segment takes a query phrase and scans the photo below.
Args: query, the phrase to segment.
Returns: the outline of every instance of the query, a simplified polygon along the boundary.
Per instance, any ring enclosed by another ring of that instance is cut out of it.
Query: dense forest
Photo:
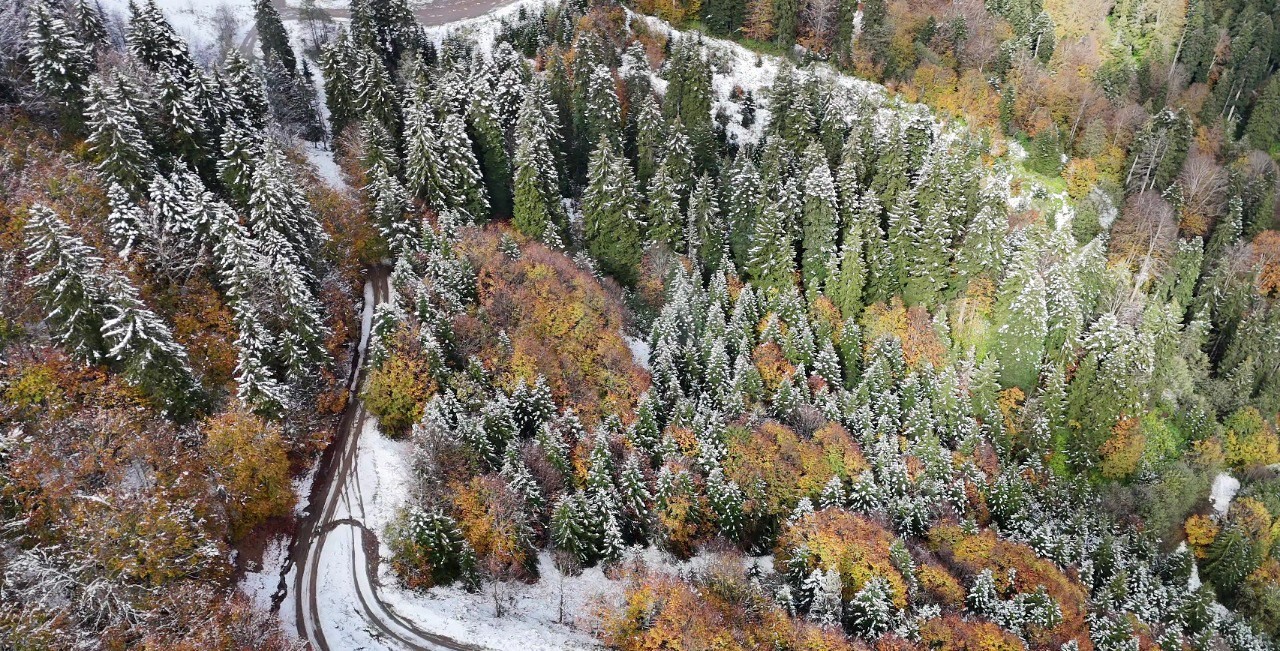
[[[523,3],[487,32],[428,34],[403,0],[354,0],[349,19],[294,40],[272,2],[254,2],[258,48],[199,61],[151,0],[119,23],[91,1],[34,0],[0,10],[0,648],[293,648],[299,642],[233,588],[245,554],[291,521],[296,489],[353,399],[376,417],[381,434],[411,446],[412,485],[385,539],[394,580],[417,592],[453,585],[492,596],[486,617],[502,617],[517,586],[602,566],[623,588],[585,614],[599,643],[609,649],[1012,649],[1270,651],[1280,636],[1280,175],[1280,28],[1268,2],[755,0]],[[367,349],[359,345],[361,286],[371,268],[389,269],[391,299],[371,309]],[[675,561],[704,558],[697,571],[672,573],[636,560],[644,547]],[[325,179],[312,168],[318,146],[332,150],[341,178]]]

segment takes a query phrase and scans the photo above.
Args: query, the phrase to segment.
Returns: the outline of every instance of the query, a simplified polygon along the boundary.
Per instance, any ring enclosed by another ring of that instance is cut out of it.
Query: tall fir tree
[[[233,48],[228,53],[223,65],[224,73],[223,77],[228,93],[236,104],[235,108],[240,109],[228,115],[230,119],[245,127],[260,130],[266,128],[270,110],[265,86],[261,77],[250,62],[241,55],[238,49]]]
[[[625,158],[619,155],[606,135],[602,135],[590,161],[587,186],[582,197],[582,209],[587,250],[600,264],[603,270],[628,285],[635,281],[641,256],[641,226],[633,172]]]
[[[532,81],[521,105],[516,124],[516,140],[513,221],[517,229],[528,236],[548,242],[562,239],[567,222],[560,200],[560,177],[556,154],[556,139],[558,135],[554,122],[556,114],[550,99],[547,83],[538,75]]]
[[[140,194],[156,171],[150,145],[138,123],[136,116],[130,111],[115,85],[109,86],[107,82],[96,76],[90,82],[88,109],[89,142],[91,151],[98,160],[97,169],[109,179],[135,196]]]
[[[28,282],[48,311],[45,321],[50,325],[53,337],[73,358],[92,363],[104,360],[107,351],[102,333],[102,325],[106,316],[103,292],[99,278],[103,261],[53,210],[41,204],[35,204],[29,209],[25,230],[28,261],[37,273]]]
[[[717,191],[710,175],[704,174],[698,180],[689,201],[687,228],[686,232],[696,236],[696,246],[692,238],[686,237],[689,254],[698,258],[704,268],[712,272],[723,267],[727,250],[727,242],[724,220],[716,197]]]
[[[69,119],[79,121],[92,64],[87,47],[76,35],[66,21],[60,8],[56,8],[47,0],[39,0],[29,10],[26,35],[27,45],[26,57],[30,66],[30,72],[36,88],[47,97],[62,104],[62,112]]]
[[[665,245],[669,250],[678,251],[684,246],[684,237],[677,189],[668,174],[666,166],[660,166],[649,184],[646,218],[647,225],[646,238],[648,242]]]
[[[806,150],[803,163],[805,174],[803,185],[801,268],[806,295],[812,300],[823,292],[836,250],[837,237],[839,230],[839,205],[834,181],[821,146],[815,143]]]
[[[108,348],[107,357],[119,364],[126,382],[141,388],[156,401],[163,410],[180,419],[187,417],[197,408],[201,399],[198,384],[190,367],[186,351],[175,341],[168,325],[142,302],[137,289],[128,279],[118,272],[108,272],[103,279],[104,318],[102,328],[104,342]]]
[[[333,41],[322,50],[319,63],[324,81],[323,85],[326,105],[329,115],[330,128],[335,140],[341,136],[348,126],[357,122],[357,99],[354,93],[355,77],[352,67],[357,56],[345,28],[339,27]]]
[[[254,0],[254,24],[258,34],[259,44],[264,60],[275,57],[289,74],[296,74],[297,68],[297,59],[289,40],[289,36],[283,25],[281,18],[272,0]]]
[[[794,248],[784,222],[785,217],[776,200],[771,199],[761,207],[753,229],[748,257],[747,271],[753,282],[762,287],[780,290],[794,286],[795,266]]]
[[[126,37],[129,52],[149,69],[154,72],[167,65],[185,73],[190,73],[196,71],[196,66],[184,41],[176,35],[172,27],[156,4],[155,0],[148,0],[144,6],[138,6],[134,0],[130,0],[129,5],[131,14]]]

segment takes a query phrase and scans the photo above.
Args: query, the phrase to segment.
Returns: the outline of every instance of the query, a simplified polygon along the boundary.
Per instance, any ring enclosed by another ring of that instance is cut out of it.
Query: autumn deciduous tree
[[[1133,298],[1145,283],[1159,275],[1173,252],[1176,241],[1177,230],[1172,207],[1154,191],[1146,191],[1132,196],[1126,202],[1121,216],[1112,227],[1111,259],[1134,270],[1134,284]]]
[[[267,518],[287,514],[292,506],[294,498],[289,478],[289,465],[279,426],[246,412],[233,411],[206,421],[202,428],[205,438],[205,450],[210,469],[225,492],[225,501],[232,537],[238,539]]]
[[[1112,436],[1101,447],[1099,451],[1102,458],[1101,471],[1102,476],[1108,479],[1121,479],[1130,475],[1137,469],[1145,446],[1145,437],[1142,432],[1140,421],[1134,418],[1125,418],[1116,423],[1112,430]]]
[[[414,424],[421,418],[424,405],[436,388],[427,361],[415,351],[411,336],[406,331],[397,335],[395,350],[381,366],[370,371],[365,383],[363,397],[367,410],[379,418],[379,423],[384,433],[393,438],[405,435]]]

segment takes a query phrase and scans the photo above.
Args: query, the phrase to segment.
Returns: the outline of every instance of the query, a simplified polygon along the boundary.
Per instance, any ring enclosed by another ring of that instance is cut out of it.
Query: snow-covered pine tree
[[[867,191],[860,202],[855,218],[860,225],[864,236],[863,254],[867,272],[867,280],[864,290],[864,303],[885,302],[899,293],[900,285],[895,272],[896,265],[893,251],[880,224],[881,214],[881,206],[874,192]]]
[[[532,437],[546,423],[550,422],[555,415],[555,404],[549,387],[544,376],[539,375],[531,385],[522,381],[512,396],[515,403],[515,420],[523,436]]]
[[[875,641],[892,627],[894,616],[891,586],[883,577],[874,576],[865,582],[863,586],[846,605],[845,614],[850,631],[868,641]]]
[[[602,135],[590,161],[587,186],[581,201],[587,249],[600,264],[602,269],[627,285],[634,282],[641,255],[640,232],[641,228],[634,179],[629,163],[615,152],[614,145]]]
[[[262,322],[255,308],[249,302],[245,301],[233,305],[237,334],[236,344],[237,352],[237,361],[234,373],[237,399],[256,413],[268,417],[279,417],[290,407],[289,390],[276,379],[270,365],[273,353],[276,349],[275,338]]]
[[[93,51],[110,46],[110,35],[107,30],[105,18],[101,7],[97,0],[77,0],[74,10],[75,22],[79,39]]]
[[[145,219],[142,209],[133,201],[126,190],[116,183],[111,183],[107,192],[111,210],[107,217],[108,232],[119,253],[121,258],[129,258],[134,246],[141,234],[142,225]]]
[[[356,52],[344,27],[339,27],[334,39],[328,46],[323,48],[319,62],[322,72],[326,106],[328,110],[330,127],[336,142],[348,126],[357,122],[357,99],[355,93],[355,72],[352,67],[356,61]]]
[[[730,540],[739,540],[742,534],[742,529],[744,525],[743,516],[743,494],[737,483],[730,479],[725,479],[722,468],[716,467],[707,475],[707,499],[720,533]]]
[[[34,84],[38,90],[52,100],[62,104],[62,112],[70,119],[79,120],[87,84],[93,63],[86,47],[67,24],[61,8],[55,8],[49,0],[40,0],[29,9],[26,35],[27,45],[26,55]]]
[[[549,98],[547,84],[541,76],[535,75],[521,104],[515,126],[517,147],[514,159],[515,167],[513,221],[517,229],[528,236],[545,241],[550,233],[559,238],[568,224],[560,200],[560,178],[556,156],[557,131],[553,122],[556,116]]]
[[[729,246],[735,264],[739,269],[746,268],[749,259],[751,240],[760,201],[760,180],[758,172],[750,157],[745,155],[738,155],[731,166],[726,170],[727,180],[721,185],[725,195],[724,207],[726,212]]]
[[[315,251],[327,238],[296,181],[278,144],[268,140],[263,143],[261,157],[252,175],[249,200],[248,223],[252,236],[264,246],[263,251],[270,255],[268,232],[273,232],[281,236],[281,242],[289,244],[281,253],[295,264],[307,265],[313,260]],[[304,278],[310,275],[304,266],[300,268]]]
[[[103,319],[102,334],[108,358],[120,364],[125,381],[142,389],[160,404],[165,411],[177,418],[184,418],[196,408],[200,399],[198,384],[190,367],[186,351],[175,341],[168,325],[142,302],[136,287],[120,272],[107,272],[102,280]]]
[[[148,0],[142,7],[130,0],[129,5],[131,14],[126,37],[129,53],[153,72],[166,65],[185,72],[192,72],[196,70],[196,66],[188,50],[186,43],[175,34],[172,27],[156,4],[155,0]]]
[[[265,86],[262,78],[250,62],[243,57],[237,48],[232,48],[228,53],[223,63],[223,74],[222,79],[226,95],[232,99],[237,110],[227,112],[228,121],[237,123],[242,127],[256,132],[266,128],[270,109]]]
[[[39,272],[28,281],[47,310],[46,322],[50,325],[53,337],[73,358],[94,364],[105,358],[107,350],[102,333],[102,325],[106,315],[101,279],[102,260],[51,208],[35,203],[29,210],[25,230],[28,260],[32,267]]]
[[[466,133],[464,121],[460,115],[451,113],[443,118],[438,131],[441,159],[447,182],[449,207],[463,211],[474,221],[483,222],[489,218],[490,206],[485,190],[479,165],[470,140]]]
[[[834,181],[821,146],[815,143],[807,148],[804,154],[802,165],[804,172],[803,188],[801,266],[806,296],[812,301],[824,291],[832,258],[836,252],[836,243],[839,230],[840,209]]]
[[[673,251],[679,251],[684,245],[684,237],[677,190],[668,173],[665,165],[660,165],[650,181],[646,217],[647,228],[646,237],[647,241],[654,244],[661,244]]]
[[[826,570],[819,567],[814,569],[806,578],[801,590],[809,595],[808,606],[808,618],[823,627],[838,627],[843,619],[842,584],[840,572],[834,568]]]
[[[378,165],[368,170],[369,183],[365,188],[371,207],[370,213],[378,227],[393,256],[397,258],[413,250],[421,238],[417,230],[418,222],[409,214],[410,206],[408,193],[396,177],[388,172],[385,166]]]
[[[253,174],[258,159],[261,155],[262,134],[233,121],[226,126],[221,139],[221,157],[217,164],[220,180],[230,200],[239,208],[247,208],[251,196]]]
[[[699,179],[690,197],[688,210],[687,233],[696,234],[696,248],[691,238],[686,237],[689,254],[697,256],[704,268],[715,271],[723,267],[727,253],[726,226],[719,205],[716,188],[710,175],[704,174]]]
[[[999,333],[994,352],[1000,362],[1002,385],[1019,386],[1026,390],[1035,385],[1043,359],[1048,328],[1048,315],[1046,286],[1036,266],[1034,250],[1022,251],[1000,289],[995,316]]]
[[[662,117],[656,101],[651,96],[647,95],[639,99],[638,104],[633,107],[631,112],[636,131],[635,138],[635,146],[637,177],[641,188],[651,193],[650,183],[657,171],[662,159],[662,152],[667,141],[666,123]]]
[[[355,100],[356,114],[363,119],[372,119],[380,123],[391,133],[395,133],[399,118],[400,110],[394,84],[381,56],[375,52],[367,49],[360,49],[354,69],[362,73],[355,79],[353,85]]]
[[[196,71],[181,71],[168,64],[162,64],[157,71],[155,82],[156,98],[161,114],[161,120],[168,135],[166,148],[168,152],[197,167],[207,158],[206,136],[209,126],[204,123],[204,118],[192,94],[189,90],[193,83],[186,75],[200,73]]]
[[[271,58],[277,59],[285,70],[292,74],[296,73],[297,65],[297,60],[289,40],[289,36],[283,25],[281,18],[272,0],[254,0],[254,22],[264,60]]]
[[[846,318],[858,316],[862,313],[864,290],[868,275],[863,255],[863,239],[861,223],[855,222],[847,226],[837,255],[835,273],[826,280],[826,294]]]
[[[952,237],[949,218],[949,207],[940,201],[918,213],[918,221],[910,234],[912,254],[906,261],[903,294],[904,301],[909,305],[931,306],[939,298],[947,283],[950,265]]]
[[[757,286],[779,290],[793,285],[795,281],[795,261],[794,249],[784,221],[785,215],[777,200],[770,198],[760,209],[753,229],[746,271]]]
[[[595,543],[587,529],[588,507],[583,493],[572,493],[561,496],[553,509],[550,524],[550,536],[555,549],[574,558],[578,564],[585,566],[591,563],[595,554]]]
[[[279,346],[279,356],[287,371],[290,379],[295,381],[305,378],[312,369],[326,359],[327,354],[323,344],[327,333],[319,305],[310,287],[312,280],[296,260],[278,252],[288,249],[288,245],[277,231],[271,230],[264,235],[263,250],[276,252],[267,256],[267,270],[272,276],[276,290],[273,295],[274,309],[283,324],[276,339]]]
[[[109,179],[136,197],[143,192],[156,170],[150,145],[138,123],[136,117],[128,108],[129,102],[119,95],[120,86],[95,76],[90,82],[87,112],[89,132],[88,140],[92,152],[98,161],[97,169]]]

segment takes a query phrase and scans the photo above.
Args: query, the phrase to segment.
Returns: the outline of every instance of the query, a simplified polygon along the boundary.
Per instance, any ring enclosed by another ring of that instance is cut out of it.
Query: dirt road
[[[326,640],[324,623],[333,624],[338,613],[324,612],[320,596],[322,572],[326,572],[325,585],[332,589],[336,581],[343,595],[353,593],[358,603],[344,604],[347,609],[356,608],[367,632],[388,648],[432,650],[477,651],[478,647],[422,630],[381,601],[378,594],[379,543],[377,533],[365,526],[364,499],[357,476],[359,440],[363,433],[377,435],[376,430],[366,427],[371,419],[358,396],[365,374],[362,367],[373,307],[387,300],[389,293],[388,270],[380,267],[371,270],[365,294],[367,303],[358,352],[358,364],[350,382],[351,396],[334,441],[322,457],[310,495],[310,507],[299,524],[275,599],[276,609],[285,598],[292,601],[298,634],[317,651],[343,648]],[[335,567],[344,576],[332,577]],[[327,550],[330,557],[323,562]]]

